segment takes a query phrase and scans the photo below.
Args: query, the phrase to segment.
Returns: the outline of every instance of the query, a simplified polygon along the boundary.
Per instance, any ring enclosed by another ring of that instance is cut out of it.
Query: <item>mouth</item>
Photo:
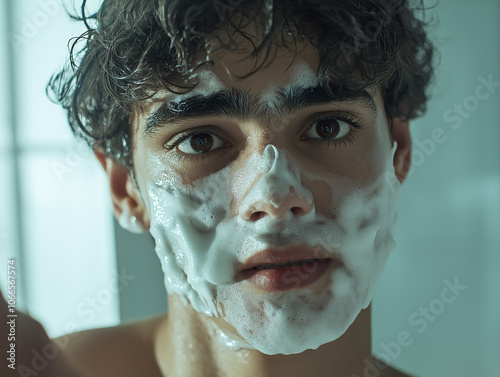
[[[302,266],[315,263],[319,261],[324,261],[328,259],[307,259],[305,260],[299,260],[294,262],[274,263],[268,263],[262,264],[252,268],[254,270],[258,270],[277,269],[298,266]]]
[[[254,286],[266,292],[276,292],[303,288],[311,285],[321,279],[332,266],[337,266],[341,263],[322,248],[318,247],[312,248],[308,246],[295,246],[282,249],[267,249],[260,252],[247,260],[241,267],[240,272],[243,279]]]

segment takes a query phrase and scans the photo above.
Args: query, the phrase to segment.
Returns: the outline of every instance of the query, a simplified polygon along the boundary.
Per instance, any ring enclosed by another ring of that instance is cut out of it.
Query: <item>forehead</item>
[[[277,49],[261,68],[262,61],[250,55],[244,48],[236,52],[221,50],[211,56],[212,66],[204,66],[197,71],[194,78],[197,85],[185,94],[177,94],[164,91],[157,93],[140,111],[140,124],[133,125],[136,131],[146,131],[155,124],[211,115],[215,112],[219,115],[225,112],[227,116],[248,119],[268,120],[277,117],[288,116],[298,110],[316,105],[347,102],[356,107],[376,113],[377,108],[383,108],[381,99],[376,88],[370,87],[360,92],[352,92],[338,86],[325,74],[318,74],[319,58],[317,51],[312,45],[303,43],[293,50],[283,47]],[[328,93],[325,89],[327,85],[334,90]]]
[[[144,104],[141,110],[148,112],[163,103],[171,101],[180,101],[195,96],[206,96],[225,89],[233,89],[251,95],[270,100],[277,90],[285,88],[291,85],[299,85],[305,87],[317,85],[320,79],[316,72],[319,64],[319,57],[316,49],[308,44],[302,44],[294,52],[284,47],[278,49],[265,61],[263,66],[256,70],[262,62],[263,57],[252,57],[250,47],[242,44],[242,48],[235,52],[221,49],[211,55],[210,60],[214,64],[203,66],[197,70],[192,79],[196,86],[185,94],[172,93],[165,90],[160,91]]]
[[[237,53],[226,51],[222,51],[213,57],[214,64],[209,70],[217,76],[220,81],[224,86],[247,91],[253,94],[263,95],[267,92],[288,86],[292,84],[306,87],[317,85],[320,79],[317,74],[319,63],[318,51],[309,44],[302,44],[293,51],[285,47],[277,48],[274,54],[267,61],[263,62],[261,57],[252,57],[244,52]],[[261,64],[264,65],[259,69],[248,77],[248,74]]]

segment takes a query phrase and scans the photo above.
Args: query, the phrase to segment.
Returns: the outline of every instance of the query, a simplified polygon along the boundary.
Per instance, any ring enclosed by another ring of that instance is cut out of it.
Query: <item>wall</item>
[[[427,115],[411,125],[414,141],[413,172],[404,185],[400,200],[397,239],[398,245],[385,271],[374,302],[374,334],[373,343],[375,354],[384,354],[396,365],[420,377],[447,376],[500,376],[498,360],[500,351],[500,158],[500,1],[486,0],[472,2],[462,1],[440,1],[434,12],[440,19],[435,34],[441,56],[441,60]],[[456,293],[446,292],[441,296],[444,288],[456,281],[459,286]],[[411,339],[396,347],[398,337],[407,332]],[[497,83],[488,88],[482,83],[490,78]]]

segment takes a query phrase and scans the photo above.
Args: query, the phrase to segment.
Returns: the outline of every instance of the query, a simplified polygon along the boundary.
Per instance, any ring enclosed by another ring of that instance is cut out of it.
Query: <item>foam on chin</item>
[[[242,346],[256,349],[266,354],[292,354],[315,348],[339,338],[353,322],[361,310],[369,305],[374,289],[387,258],[394,245],[391,230],[395,220],[395,204],[399,183],[394,175],[392,163],[395,148],[380,159],[386,163],[380,167],[377,178],[368,187],[361,187],[347,178],[329,174],[318,177],[299,170],[299,165],[287,152],[268,144],[262,156],[256,153],[241,171],[233,172],[230,166],[188,185],[180,185],[177,179],[148,183],[149,210],[152,215],[151,232],[156,241],[156,251],[162,262],[167,292],[177,294],[197,311],[208,315],[221,317],[236,329],[241,337],[235,340]],[[248,281],[235,281],[236,265],[264,248],[306,243],[310,247],[321,246],[340,257],[343,266],[332,271],[328,286],[319,293],[306,289],[269,293],[250,288]],[[229,207],[234,198],[241,198],[242,193],[249,192],[242,203],[243,206],[256,201],[274,199],[278,206],[283,187],[292,187],[300,195],[312,202],[312,194],[301,182],[301,174],[309,178],[320,179],[330,186],[337,219],[327,218],[313,210],[306,215],[295,218],[291,212],[278,221],[267,216],[256,222],[245,221]],[[238,344],[221,337],[225,344]]]

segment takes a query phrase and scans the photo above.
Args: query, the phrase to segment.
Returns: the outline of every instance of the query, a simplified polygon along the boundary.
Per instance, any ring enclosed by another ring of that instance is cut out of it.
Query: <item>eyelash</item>
[[[349,134],[339,139],[302,139],[314,144],[319,143],[326,144],[330,147],[336,148],[336,147],[354,143],[355,138],[357,131],[364,128],[363,124],[351,114],[347,113],[334,112],[326,116],[318,117],[313,120],[308,128],[303,132],[306,132],[317,122],[324,120],[333,120],[331,119],[342,121],[352,126],[354,129],[349,132]],[[202,133],[206,133],[224,140],[224,138],[210,129],[201,129],[190,130],[180,134],[174,141],[169,144],[165,144],[165,148],[170,151],[176,148],[177,146],[190,137]],[[207,158],[216,153],[220,152],[222,148],[219,148],[205,153],[195,154],[190,154],[178,153],[177,156],[180,160],[190,159],[191,160],[201,160]]]
[[[190,137],[202,133],[206,133],[224,140],[224,138],[213,131],[214,130],[200,128],[202,129],[196,129],[187,131],[180,134],[174,141],[169,144],[165,144],[165,148],[169,151],[173,150],[175,148]],[[186,159],[197,160],[201,160],[207,158],[213,154],[220,152],[221,148],[219,148],[205,153],[195,154],[190,154],[178,153],[177,156],[181,161]]]
[[[305,132],[311,129],[315,123],[324,120],[335,120],[342,121],[348,124],[354,128],[349,133],[349,134],[339,139],[303,139],[313,144],[317,144],[319,143],[323,145],[326,144],[330,148],[336,148],[340,146],[346,146],[354,143],[356,135],[358,130],[365,128],[363,124],[350,113],[333,112],[328,115],[316,118],[312,121],[311,125],[307,128]]]

